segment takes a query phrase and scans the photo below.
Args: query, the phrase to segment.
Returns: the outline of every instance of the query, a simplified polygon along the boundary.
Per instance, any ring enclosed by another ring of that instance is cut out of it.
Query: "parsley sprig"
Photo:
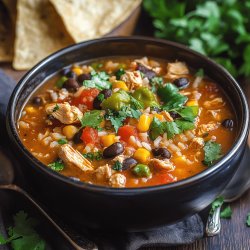
[[[93,111],[85,112],[84,114],[80,121],[81,121],[82,128],[83,127],[91,127],[97,129],[100,127],[100,123],[102,122],[104,118],[103,119],[102,111],[98,110],[91,110]]]
[[[111,88],[111,83],[109,81],[109,75],[104,71],[99,72],[93,71],[91,73],[91,80],[87,80],[83,81],[83,86],[85,86],[89,88],[96,88],[100,90],[109,89]]]

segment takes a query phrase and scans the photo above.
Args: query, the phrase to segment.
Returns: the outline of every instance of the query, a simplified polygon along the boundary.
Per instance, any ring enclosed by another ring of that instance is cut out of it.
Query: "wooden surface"
[[[250,212],[250,190],[242,196],[239,200],[231,204],[233,210],[233,214],[232,219],[228,220],[222,220],[222,229],[220,235],[210,238],[206,237],[190,245],[175,247],[169,247],[165,249],[172,250],[219,250],[223,249],[228,250],[250,250],[250,227],[247,227],[245,223],[247,214]],[[12,77],[17,81],[25,74],[25,71],[15,71],[12,69],[10,64],[0,64],[0,69],[4,70],[8,75]],[[248,101],[250,102],[250,83],[246,83],[244,86],[245,91],[248,97]],[[156,248],[145,248],[148,250],[156,250]],[[250,168],[250,161],[249,166]]]

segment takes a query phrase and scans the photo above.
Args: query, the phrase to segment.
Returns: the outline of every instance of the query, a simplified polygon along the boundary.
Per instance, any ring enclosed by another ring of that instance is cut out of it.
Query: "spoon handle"
[[[209,214],[206,226],[206,235],[209,236],[214,236],[218,234],[220,234],[219,233],[221,229],[220,215],[220,211],[222,206],[222,203],[220,206],[216,207],[214,211],[212,211],[214,212]]]

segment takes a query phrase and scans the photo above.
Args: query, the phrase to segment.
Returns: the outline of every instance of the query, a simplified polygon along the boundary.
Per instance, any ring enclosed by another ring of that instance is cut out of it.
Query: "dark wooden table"
[[[190,245],[175,247],[169,247],[165,249],[178,250],[219,250],[223,249],[228,250],[250,250],[250,228],[246,226],[245,222],[247,214],[250,212],[250,189],[237,201],[231,204],[232,209],[233,213],[232,219],[228,220],[222,220],[222,229],[220,235],[213,237],[206,237]],[[0,64],[0,68],[4,70],[7,74],[14,78],[17,81],[24,75],[25,71],[17,71],[13,70],[10,64]],[[243,86],[248,97],[248,100],[250,104],[250,83],[243,82]],[[147,250],[157,250],[154,248],[147,248]],[[249,168],[250,166],[250,158],[249,160]],[[250,146],[250,140],[249,143]]]

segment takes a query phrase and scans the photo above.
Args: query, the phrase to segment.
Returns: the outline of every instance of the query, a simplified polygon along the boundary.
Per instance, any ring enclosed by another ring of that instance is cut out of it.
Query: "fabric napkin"
[[[204,226],[200,216],[196,214],[182,221],[172,225],[168,225],[155,230],[145,232],[131,233],[111,232],[107,232],[92,230],[73,230],[70,226],[63,223],[59,223],[62,227],[77,244],[86,249],[93,249],[93,245],[88,243],[90,242],[86,239],[92,239],[97,245],[99,250],[135,250],[141,247],[159,247],[160,250],[162,247],[185,244],[189,244],[203,237],[204,231]],[[13,79],[8,76],[0,69],[0,116],[1,130],[0,128],[1,138],[4,138],[4,144],[8,145],[8,140],[6,136],[5,125],[5,115],[8,101],[12,91],[16,83]],[[0,228],[4,225],[0,215]]]

